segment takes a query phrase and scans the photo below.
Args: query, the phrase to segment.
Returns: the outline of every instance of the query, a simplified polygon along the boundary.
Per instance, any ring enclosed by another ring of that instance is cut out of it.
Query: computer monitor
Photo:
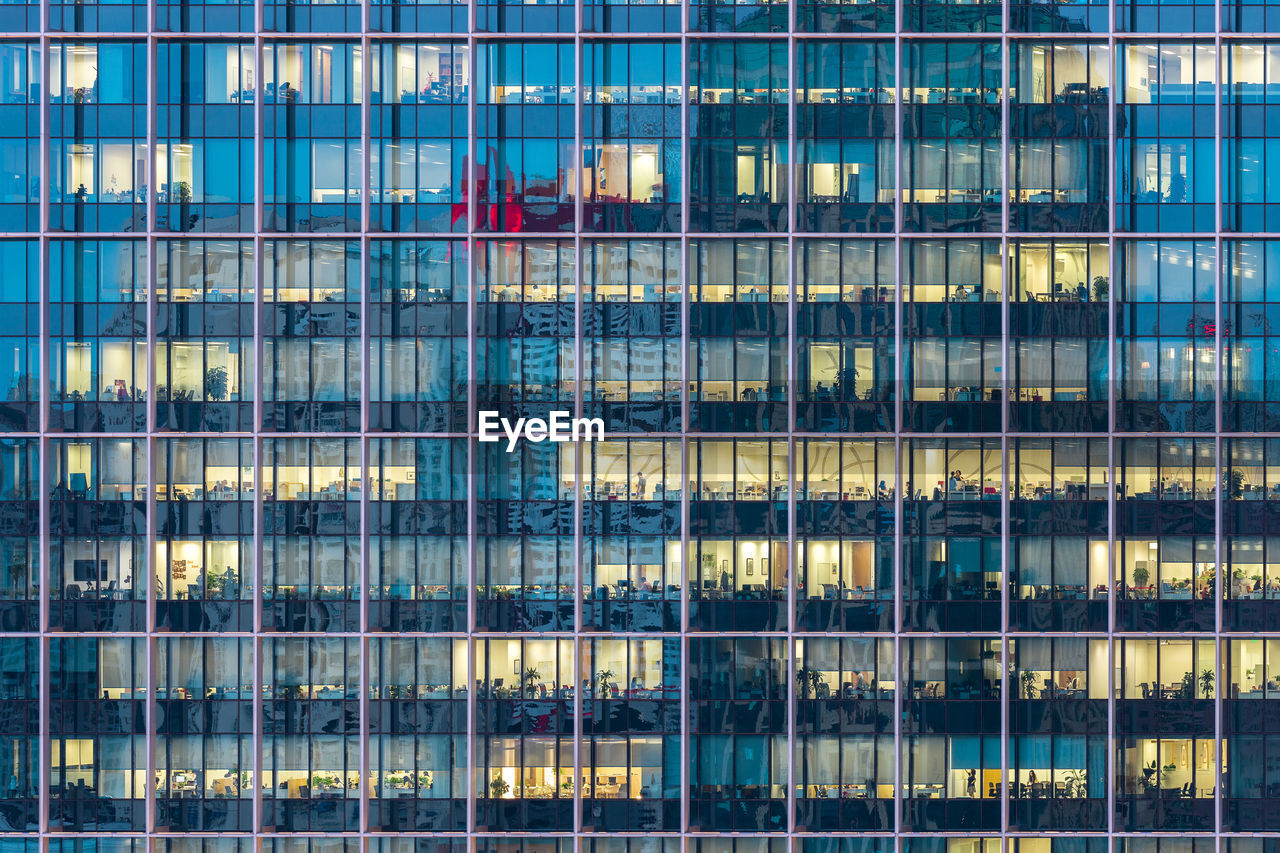
[[[103,582],[107,580],[108,568],[107,560],[76,559],[73,563],[73,580],[80,582]]]

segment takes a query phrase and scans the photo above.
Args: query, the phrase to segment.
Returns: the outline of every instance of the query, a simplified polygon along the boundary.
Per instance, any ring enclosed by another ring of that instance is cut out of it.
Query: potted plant
[[[507,794],[510,790],[510,784],[499,774],[495,774],[489,785],[489,789],[491,798],[501,798]]]
[[[535,685],[542,679],[541,673],[535,668],[526,668],[522,676],[522,680],[524,684],[525,690],[528,694],[533,694]]]
[[[1154,760],[1148,764],[1143,766],[1141,771],[1142,775],[1141,784],[1145,793],[1151,793],[1156,786],[1156,775],[1158,768],[1157,762]]]
[[[1222,474],[1222,486],[1225,496],[1230,499],[1242,499],[1244,491],[1244,475],[1242,471],[1236,470],[1225,470]]]
[[[1149,570],[1144,566],[1137,566],[1133,569],[1132,576],[1135,588],[1143,588],[1147,587],[1150,576]]]
[[[597,691],[602,699],[608,695],[611,683],[616,674],[612,669],[604,669],[596,673],[594,677],[597,685]]]
[[[1037,673],[1033,671],[1023,671],[1020,675],[1019,679],[1025,699],[1036,699],[1038,696],[1037,677]]]
[[[1066,776],[1065,781],[1067,796],[1073,798],[1081,798],[1086,796],[1086,770],[1076,768],[1070,771]]]
[[[316,792],[339,788],[341,787],[341,782],[337,777],[324,774],[317,774],[312,776],[311,781],[311,788]]]
[[[1095,301],[1103,301],[1108,298],[1109,290],[1109,278],[1105,275],[1096,275],[1092,282]]]
[[[811,698],[811,694],[816,695],[817,686],[823,681],[821,673],[816,670],[805,667],[801,667],[796,672],[797,683],[800,691],[800,698],[805,699]]]
[[[1196,679],[1194,673],[1188,672],[1182,677],[1181,686],[1181,696],[1185,699],[1196,699]]]
[[[204,387],[206,399],[218,401],[224,400],[227,396],[229,387],[228,372],[225,366],[214,366],[206,369],[204,377]]]
[[[1212,698],[1214,687],[1214,672],[1210,669],[1206,668],[1200,673],[1199,680],[1200,689],[1205,699]]]

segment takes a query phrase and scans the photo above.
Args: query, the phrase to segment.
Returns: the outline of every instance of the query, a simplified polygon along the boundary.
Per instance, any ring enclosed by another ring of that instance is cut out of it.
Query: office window
[[[698,141],[690,146],[689,181],[690,221],[686,227],[695,232],[722,231],[780,231],[786,229],[790,163],[786,139],[788,90],[787,51],[783,41],[715,39],[691,43],[688,60],[688,133]]]
[[[158,45],[158,98],[155,194],[158,207],[156,227],[162,231],[241,232],[253,229],[253,143],[253,106],[255,87],[255,63],[252,43],[187,42]],[[200,69],[200,75],[190,75],[191,69]],[[204,127],[205,133],[192,131]]]
[[[46,480],[50,501],[50,547],[48,573],[50,585],[50,625],[71,631],[141,630],[145,623],[146,587],[143,538],[146,527],[147,455],[145,442],[137,439],[56,439],[51,442]]]
[[[50,333],[55,336],[50,345],[51,393],[50,424],[68,431],[131,432],[145,427],[147,344],[146,340],[145,245],[136,241],[62,240],[50,247]]]
[[[868,32],[888,32],[894,29],[896,12],[893,5],[882,0],[841,0],[834,2],[827,0],[796,0],[796,28],[798,32],[827,33]]]
[[[873,232],[893,229],[895,146],[893,138],[893,101],[896,96],[893,46],[891,42],[854,42],[807,40],[797,46],[797,135],[800,139],[797,221],[799,229],[827,232]]]
[[[786,702],[787,676],[785,641],[779,639],[722,637],[692,640],[689,649],[688,688],[690,695],[690,823],[709,830],[780,830],[785,819],[785,793],[788,782]],[[744,733],[726,734],[715,721],[722,712],[742,714]]]
[[[253,673],[251,643],[246,639],[176,638],[163,640],[156,646],[157,706],[167,717],[180,718],[203,714],[214,723],[205,733],[196,726],[176,726],[159,736],[156,749],[157,785],[157,820],[174,829],[194,831],[246,831],[252,829],[252,715]]]
[[[1109,95],[1109,50],[1105,45],[1081,43],[1056,44],[1019,42],[1011,49],[1011,131],[1010,162],[1010,228],[1032,231],[1107,231],[1107,135],[1109,128],[1106,106]]]
[[[9,42],[0,46],[0,108],[7,119],[0,131],[0,224],[10,231],[32,231],[38,229],[39,159],[39,96],[41,73],[39,51],[35,43]],[[5,13],[23,12],[23,3],[0,10],[0,20]],[[19,30],[37,28],[20,26]]]
[[[476,544],[477,622],[495,631],[528,630],[565,630],[574,622],[575,574],[574,540],[572,534],[572,496],[565,497],[560,479],[563,468],[559,456],[564,445],[526,442],[510,454],[497,444],[484,444],[479,455],[478,486],[480,540]],[[506,510],[518,506],[523,509],[513,515]]]
[[[4,336],[0,338],[0,347],[5,356],[6,369],[0,373],[0,429],[7,431],[23,431],[38,428],[38,401],[41,395],[39,343],[38,293],[38,247],[35,241],[0,241],[0,263],[6,271],[0,290],[0,310],[7,319]]]
[[[672,431],[681,428],[680,339],[682,324],[679,245],[677,241],[600,239],[583,243],[583,291],[581,309],[583,332],[583,416],[604,419],[606,433],[618,431]]]
[[[903,407],[904,428],[923,431],[991,431],[999,429],[1003,388],[1001,331],[1002,269],[999,245],[990,241],[954,240],[923,240],[906,243],[903,253],[904,366],[908,404]]]
[[[1280,297],[1269,284],[1268,276],[1280,261],[1275,259],[1280,244],[1259,240],[1231,240],[1224,243],[1226,290],[1223,302],[1223,428],[1246,432],[1271,430],[1280,414],[1274,401],[1280,399],[1280,352],[1268,317],[1271,303]]]
[[[106,822],[119,829],[140,829],[146,825],[144,792],[146,769],[143,710],[147,701],[144,640],[123,638],[60,638],[49,641],[50,683],[48,692],[51,745],[51,774],[49,778],[50,823],[63,831],[77,831]]]
[[[281,431],[309,430],[321,432],[354,430],[359,421],[361,387],[359,263],[357,245],[351,242],[283,240],[265,242],[264,326],[263,362],[273,367],[263,379],[263,429]]]
[[[611,41],[590,43],[584,47],[584,148],[583,155],[584,230],[616,232],[661,232],[679,230],[680,186],[680,48],[677,42],[632,42]]]
[[[155,366],[157,428],[162,430],[225,432],[251,429],[257,372],[254,368],[253,251],[250,241],[165,240],[157,242],[157,300]]]
[[[797,369],[797,427],[819,431],[888,431],[895,421],[891,403],[895,394],[893,318],[895,254],[891,241],[809,239],[798,242],[796,331],[799,354]]]
[[[371,60],[371,131],[376,140],[370,148],[370,201],[374,208],[371,214],[378,231],[448,231],[466,228],[466,196],[463,173],[466,156],[466,105],[469,96],[471,69],[469,50],[465,44],[380,42],[373,45]]]
[[[156,483],[158,506],[156,516],[157,535],[154,565],[157,624],[175,630],[249,630],[253,624],[251,593],[253,587],[251,549],[254,484],[254,456],[251,442],[242,439],[173,439],[156,443]]]
[[[364,65],[360,47],[352,43],[272,42],[263,46],[263,110],[264,230],[284,232],[318,232],[356,230],[359,224],[361,180],[360,105],[362,98]],[[318,4],[313,8],[343,10],[340,4]]]
[[[383,638],[371,644],[371,694],[370,747],[374,792],[370,805],[370,825],[392,830],[407,826],[454,831],[466,825],[466,709],[468,641],[436,637],[431,638]],[[415,717],[425,711],[433,723],[419,727]]]
[[[904,100],[902,152],[904,230],[929,232],[990,230],[999,223],[1001,183],[1000,154],[1000,50],[997,42],[928,40],[903,44]]]
[[[875,830],[893,826],[889,808],[895,788],[891,710],[896,685],[892,643],[886,640],[809,638],[796,641],[797,728],[802,760],[797,768],[798,822],[811,829],[858,827]]]
[[[686,358],[690,381],[690,431],[769,431],[785,421],[787,386],[787,255],[785,241],[745,239],[731,240],[699,240],[691,242],[689,258],[689,351]]]
[[[1204,241],[1134,241],[1125,243],[1120,264],[1121,281],[1117,297],[1117,347],[1118,371],[1117,427],[1146,431],[1212,430],[1217,366],[1214,324],[1217,267],[1211,244]]]
[[[1117,101],[1124,130],[1117,142],[1116,230],[1130,231],[1208,231],[1213,229],[1213,108],[1216,74],[1213,49],[1203,44],[1165,42],[1156,44],[1126,44],[1118,56]]]
[[[49,70],[50,149],[49,154],[50,203],[49,228],[59,231],[117,231],[138,229],[145,208],[146,152],[145,148],[146,56],[142,43],[113,41],[96,43],[56,43],[49,48]]]
[[[569,43],[504,41],[487,43],[477,48],[477,108],[476,229],[497,232],[551,232],[572,230],[574,223],[574,197],[578,194],[581,178],[574,161],[580,156],[574,149],[575,60]],[[515,127],[528,128],[518,136],[510,132]],[[517,15],[524,8],[517,5],[512,8]]]

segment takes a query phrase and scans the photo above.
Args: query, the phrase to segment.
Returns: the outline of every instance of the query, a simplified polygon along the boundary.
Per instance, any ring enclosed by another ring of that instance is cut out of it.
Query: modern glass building
[[[0,20],[0,853],[1277,853],[1280,809],[1280,1],[947,2],[943,0],[307,2],[3,0]],[[479,443],[478,412],[539,418],[556,409],[606,423],[600,443]]]

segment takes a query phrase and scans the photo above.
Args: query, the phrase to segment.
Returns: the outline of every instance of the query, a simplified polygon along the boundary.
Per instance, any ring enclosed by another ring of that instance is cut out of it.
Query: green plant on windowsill
[[[511,790],[510,785],[500,774],[496,774],[488,785],[491,798],[501,798]]]
[[[1021,684],[1023,694],[1025,699],[1036,699],[1038,696],[1037,673],[1032,671],[1023,671],[1020,675],[1019,680]]]
[[[535,687],[541,680],[541,673],[535,668],[529,668],[524,670],[522,677],[522,681],[526,692],[531,695],[534,693]]]
[[[1109,290],[1109,280],[1107,276],[1103,275],[1096,275],[1092,282],[1095,301],[1103,301],[1108,298]]]
[[[818,671],[808,667],[800,667],[796,672],[797,685],[800,691],[800,698],[804,699],[808,699],[816,696],[818,685],[823,683],[823,675]]]
[[[597,672],[594,677],[597,687],[597,691],[600,698],[604,698],[608,696],[610,691],[610,685],[617,674],[611,669],[604,669]]]
[[[1157,761],[1153,760],[1141,768],[1142,776],[1140,783],[1145,793],[1150,793],[1156,786],[1158,767]]]
[[[229,387],[229,375],[225,366],[214,366],[206,369],[204,379],[204,387],[206,398],[215,401],[221,401],[227,398]]]
[[[339,789],[343,787],[340,777],[323,774],[317,774],[312,776],[311,781],[312,790],[319,790]]]
[[[1223,492],[1228,499],[1242,499],[1244,492],[1244,472],[1237,470],[1227,470],[1222,472],[1222,484]]]
[[[1205,668],[1200,674],[1199,681],[1200,689],[1204,699],[1211,699],[1214,691],[1214,672],[1210,669]]]
[[[1085,770],[1076,768],[1069,771],[1065,778],[1066,792],[1068,797],[1073,798],[1083,798],[1087,795],[1086,782],[1087,777]]]

